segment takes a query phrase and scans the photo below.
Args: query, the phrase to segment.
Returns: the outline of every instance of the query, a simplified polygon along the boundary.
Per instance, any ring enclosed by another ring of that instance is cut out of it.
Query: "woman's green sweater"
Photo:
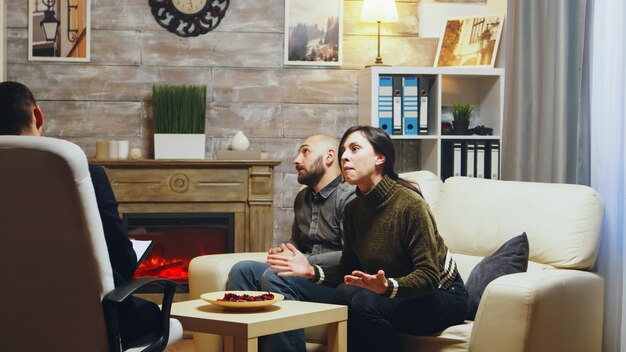
[[[315,267],[316,277],[312,280],[330,285],[336,285],[343,282],[343,276],[357,269],[373,275],[382,268],[388,280],[388,288],[385,296],[392,296],[395,281],[397,285],[395,297],[414,298],[429,294],[437,289],[447,289],[458,274],[456,264],[449,254],[447,247],[439,234],[433,217],[425,200],[418,194],[385,175],[376,186],[365,195],[357,191],[357,197],[346,205],[344,216],[344,244],[342,257],[339,266],[331,267]]]

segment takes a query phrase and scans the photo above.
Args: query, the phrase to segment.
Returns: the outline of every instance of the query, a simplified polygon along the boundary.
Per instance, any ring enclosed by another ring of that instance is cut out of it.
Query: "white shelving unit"
[[[379,127],[378,106],[379,84],[379,75],[411,75],[426,76],[430,82],[428,93],[428,134],[410,135],[391,135],[391,139],[411,139],[420,141],[420,157],[421,169],[428,170],[442,177],[442,141],[449,140],[459,140],[468,141],[475,140],[498,141],[501,147],[501,141],[503,120],[504,84],[504,68],[444,68],[422,67],[371,67],[360,70],[358,80],[358,123]],[[471,126],[482,125],[493,129],[493,136],[463,135],[442,135],[441,131],[442,117],[442,108],[460,102],[471,103],[475,109]]]

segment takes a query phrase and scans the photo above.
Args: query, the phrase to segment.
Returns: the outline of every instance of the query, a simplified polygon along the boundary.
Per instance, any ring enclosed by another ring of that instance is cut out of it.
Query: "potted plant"
[[[205,159],[205,145],[206,141],[205,132],[206,86],[192,85],[154,85],[152,101],[153,111],[155,159]]]
[[[474,109],[471,103],[455,103],[451,105],[451,110],[453,117],[453,124],[454,134],[460,135],[464,135],[468,134],[468,129],[471,116]]]

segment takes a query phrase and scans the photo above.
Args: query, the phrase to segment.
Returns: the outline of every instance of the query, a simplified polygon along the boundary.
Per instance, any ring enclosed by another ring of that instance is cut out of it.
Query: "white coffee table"
[[[343,352],[347,350],[347,306],[307,302],[293,301],[282,301],[261,310],[249,311],[240,311],[226,310],[202,300],[199,299],[174,303],[171,309],[171,317],[178,319],[186,331],[223,335],[225,351],[232,351],[239,352],[243,351],[254,352],[258,351],[258,337],[291,330],[326,324],[328,325],[328,351]]]

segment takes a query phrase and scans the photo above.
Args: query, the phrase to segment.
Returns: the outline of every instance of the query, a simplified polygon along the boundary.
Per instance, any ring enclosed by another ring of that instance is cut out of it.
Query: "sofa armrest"
[[[476,352],[491,351],[532,352],[555,351],[601,351],[602,341],[604,282],[602,278],[594,273],[575,270],[543,270],[502,276],[489,284],[483,294],[472,330],[470,341],[470,350]]]
[[[251,252],[247,253],[233,253],[209,255],[200,256],[192,259],[189,266],[189,288],[190,298],[195,299],[199,298],[202,293],[226,290],[226,286],[229,272],[233,265],[242,260],[252,260],[265,262],[267,257],[267,252]]]
[[[233,265],[242,260],[253,260],[265,262],[267,257],[267,252],[250,252],[248,253],[234,253],[207,255],[197,257],[192,259],[189,266],[189,294],[191,299],[198,299],[202,293],[226,290],[226,286],[229,272]],[[199,333],[193,333],[194,346],[196,351],[222,351],[222,337],[218,335]]]

